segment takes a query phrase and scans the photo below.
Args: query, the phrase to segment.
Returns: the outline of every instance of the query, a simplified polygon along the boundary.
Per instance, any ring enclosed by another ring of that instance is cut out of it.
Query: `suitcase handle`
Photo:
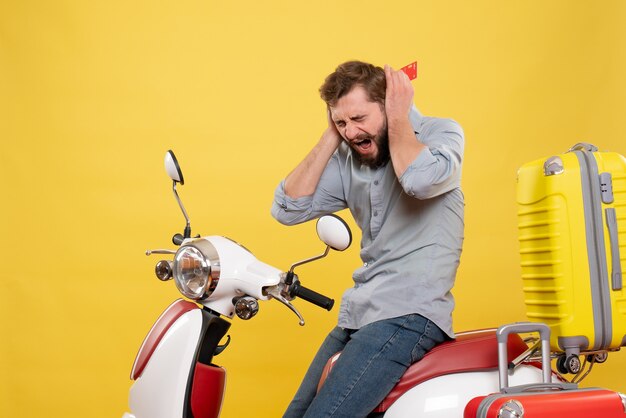
[[[508,387],[508,370],[507,343],[509,334],[514,333],[518,334],[520,333],[539,332],[541,341],[542,361],[542,372],[543,382],[547,384],[551,383],[550,350],[550,329],[545,323],[518,322],[518,323],[503,325],[497,329],[496,334],[498,345],[498,359],[500,387],[501,390]]]
[[[594,145],[589,143],[582,142],[574,145],[567,152],[571,152],[579,150],[583,150],[591,152],[597,152],[599,148]]]

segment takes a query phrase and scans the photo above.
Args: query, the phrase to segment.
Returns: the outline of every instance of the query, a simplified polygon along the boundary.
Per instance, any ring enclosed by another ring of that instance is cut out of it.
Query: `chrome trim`
[[[290,287],[291,286],[286,284],[286,278],[288,273],[282,272],[280,275],[280,281],[278,285],[276,285],[280,291],[280,293],[287,301],[291,301],[295,299],[295,297],[291,296],[290,291]],[[298,275],[294,273],[292,273],[293,275],[293,279],[292,283],[296,281],[299,281]]]
[[[205,290],[204,294],[196,300],[203,300],[209,297],[217,287],[220,279],[221,267],[219,256],[217,251],[211,242],[203,238],[190,241],[180,247],[176,253],[173,264],[173,270],[176,270],[177,255],[182,251],[189,247],[191,247],[197,250],[201,253],[209,267],[207,288]],[[177,287],[179,282],[176,279]]]
[[[186,227],[190,229],[190,220],[186,210],[179,196],[176,188],[177,182],[176,180],[173,180],[173,192],[178,203],[183,213],[184,217],[186,221]],[[187,238],[189,237],[184,237]]]
[[[198,239],[188,243],[181,248],[188,246],[192,246],[198,249],[204,256],[210,267],[210,281],[204,298],[208,297],[216,288],[220,280],[221,266],[218,252],[211,242],[205,239]]]
[[[529,358],[533,357],[536,353],[540,351],[541,347],[541,341],[537,340],[535,343],[517,357],[513,360],[508,363],[513,366],[514,369],[518,367],[522,363],[526,362]]]
[[[169,254],[173,255],[176,254],[176,250],[161,249],[158,249],[154,250],[146,250],[145,254],[148,256],[154,254]]]
[[[520,418],[524,417],[524,409],[521,403],[517,400],[511,399],[504,404],[498,412],[497,418]]]
[[[250,296],[245,296],[240,298],[235,302],[234,306],[236,315],[240,318],[244,320],[249,320],[257,314],[259,310],[259,306],[258,301],[254,298]]]
[[[327,256],[331,247],[327,245],[327,246],[323,254],[306,259],[295,263],[290,267],[289,273],[293,273],[295,267],[314,261],[323,258]]]
[[[264,289],[264,293],[268,295],[277,300],[291,310],[299,319],[299,325],[304,327],[305,323],[304,319],[298,311],[281,293],[281,289],[279,285],[274,285],[276,286],[271,286]]]
[[[162,281],[167,281],[173,278],[173,274],[172,261],[166,260],[160,260],[155,266],[155,273],[158,279]]]

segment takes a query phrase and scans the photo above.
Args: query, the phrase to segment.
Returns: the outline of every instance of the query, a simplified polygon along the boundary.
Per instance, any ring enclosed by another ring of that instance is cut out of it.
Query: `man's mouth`
[[[358,139],[360,140],[353,141],[352,144],[354,148],[361,152],[365,152],[369,150],[371,147],[372,143],[371,139]]]

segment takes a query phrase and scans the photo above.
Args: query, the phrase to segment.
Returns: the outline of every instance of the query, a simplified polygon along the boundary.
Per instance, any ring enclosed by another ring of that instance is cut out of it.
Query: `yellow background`
[[[151,271],[158,258],[142,255],[146,248],[170,247],[169,238],[184,226],[162,165],[164,151],[174,148],[188,181],[180,190],[196,233],[227,235],[245,244],[261,260],[284,269],[297,260],[322,252],[312,223],[290,228],[276,224],[268,213],[275,185],[311,148],[325,124],[324,107],[316,92],[324,77],[343,61],[354,58],[399,67],[418,59],[419,75],[414,83],[416,104],[427,115],[453,117],[467,132],[463,182],[466,199],[466,241],[456,288],[455,330],[482,328],[525,319],[518,265],[515,190],[516,169],[524,162],[564,151],[575,142],[586,141],[626,155],[626,2],[617,1],[327,1],[63,1],[1,0],[0,9],[0,174],[3,184],[0,224],[0,417],[117,417],[126,410],[130,367],[142,339],[156,317],[178,294],[172,282],[159,283]],[[295,316],[277,303],[264,303],[253,321],[233,320],[231,347],[216,360],[230,371],[222,417],[277,417],[287,404],[320,340],[335,322],[337,309],[330,313],[298,302],[308,326],[298,327]],[[339,300],[358,261],[358,232],[354,247],[300,270],[302,282]],[[584,382],[626,392],[623,376],[626,353],[618,352]]]

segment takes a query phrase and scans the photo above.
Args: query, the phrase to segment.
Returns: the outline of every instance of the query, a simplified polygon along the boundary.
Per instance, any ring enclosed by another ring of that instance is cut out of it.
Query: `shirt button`
[[[374,185],[378,185],[379,183],[378,179],[377,181],[376,179],[374,182]]]
[[[375,217],[379,214],[378,213],[376,210],[373,214],[374,218]]]

